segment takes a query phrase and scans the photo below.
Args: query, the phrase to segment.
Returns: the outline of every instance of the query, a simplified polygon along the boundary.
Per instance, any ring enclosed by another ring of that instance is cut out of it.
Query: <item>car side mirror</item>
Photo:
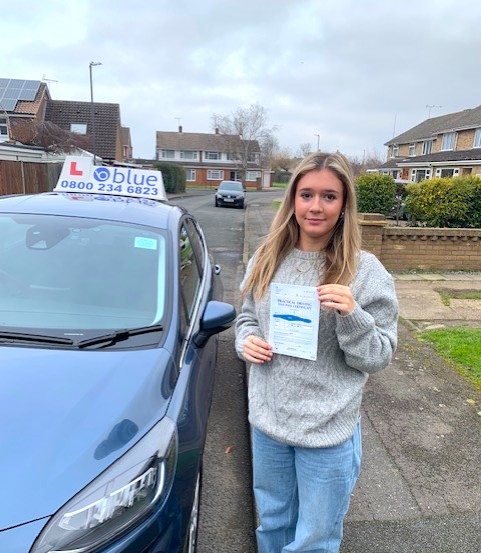
[[[200,329],[198,333],[194,338],[195,345],[202,348],[207,342],[210,337],[221,332],[226,330],[231,327],[235,320],[236,316],[236,311],[233,305],[223,302],[213,300],[208,302],[200,322]]]

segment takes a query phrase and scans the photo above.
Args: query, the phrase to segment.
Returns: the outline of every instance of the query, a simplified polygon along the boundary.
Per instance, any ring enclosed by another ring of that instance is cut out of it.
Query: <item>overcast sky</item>
[[[361,159],[373,153],[385,157],[385,142],[429,117],[475,107],[481,104],[481,2],[477,0],[164,0],[151,1],[103,0],[9,0],[0,0],[1,36],[0,77],[48,81],[52,99],[90,101],[89,61],[103,63],[93,68],[94,101],[119,103],[123,125],[130,127],[135,157],[153,158],[155,150],[155,131],[176,131],[180,122],[185,132],[212,132],[212,114],[228,115],[238,107],[259,103],[267,109],[269,126],[277,126],[276,135],[281,147],[289,148],[294,155],[305,142],[316,150],[319,137],[320,150],[338,150]]]

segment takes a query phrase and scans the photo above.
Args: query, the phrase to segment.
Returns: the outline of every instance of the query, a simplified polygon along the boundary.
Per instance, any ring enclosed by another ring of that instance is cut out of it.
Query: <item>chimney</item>
[[[183,129],[181,125],[179,125],[178,130],[179,133],[182,133],[183,131]]]
[[[215,134],[219,134],[219,129],[217,126],[215,129]]]

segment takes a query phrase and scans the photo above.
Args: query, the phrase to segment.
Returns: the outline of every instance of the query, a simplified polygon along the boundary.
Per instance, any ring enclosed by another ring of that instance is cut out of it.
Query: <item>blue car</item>
[[[221,301],[220,270],[211,260],[202,231],[194,217],[181,208],[148,197],[125,197],[121,186],[113,195],[97,193],[82,180],[84,193],[63,182],[55,191],[39,195],[0,197],[0,406],[2,418],[0,468],[2,487],[0,515],[0,551],[7,553],[75,552],[80,553],[192,553],[195,547],[202,456],[213,389],[217,342],[214,335],[230,327],[236,317],[234,307]]]

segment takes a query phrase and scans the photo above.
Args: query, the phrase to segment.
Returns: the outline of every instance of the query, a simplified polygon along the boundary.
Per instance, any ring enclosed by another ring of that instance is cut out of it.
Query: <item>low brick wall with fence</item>
[[[459,229],[387,226],[387,222],[382,215],[374,214],[361,214],[360,221],[363,244],[363,249],[370,251],[378,257],[388,270],[394,271],[411,270],[462,270],[481,271],[481,229]]]

